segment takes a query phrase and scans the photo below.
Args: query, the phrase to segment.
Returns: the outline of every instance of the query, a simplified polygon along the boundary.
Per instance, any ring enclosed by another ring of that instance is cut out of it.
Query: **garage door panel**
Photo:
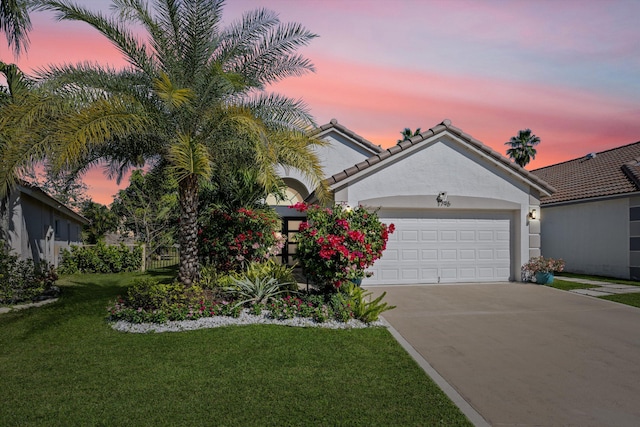
[[[421,252],[421,259],[424,261],[436,261],[438,258],[438,251],[435,249],[423,249]]]
[[[458,258],[456,249],[444,249],[440,251],[440,255],[439,259],[445,261],[450,260],[454,260],[454,261]]]
[[[446,218],[437,218],[427,217],[435,213],[417,212],[417,218],[406,218],[380,215],[382,222],[395,225],[397,231],[391,235],[384,255],[369,271],[375,273],[373,277],[365,279],[365,284],[393,284],[467,282],[476,281],[508,281],[511,273],[511,241],[510,220],[508,214],[499,214],[494,218],[457,218],[453,215]]]
[[[424,242],[437,242],[438,238],[438,234],[437,231],[433,230],[423,230],[421,233],[421,240]]]
[[[413,249],[409,250],[410,249],[404,249],[406,250],[401,250],[401,252],[402,260],[411,262],[412,261],[416,261],[419,259],[418,255],[418,251],[417,249]]]
[[[473,249],[463,249],[459,250],[459,259],[465,261],[475,261],[476,257],[476,251]]]
[[[406,268],[401,270],[401,275],[403,279],[403,280],[410,281],[417,280],[419,279],[418,270],[417,268]]]
[[[434,283],[437,281],[438,277],[438,269],[436,268],[422,268],[421,271],[421,278],[423,283]]]
[[[461,230],[459,233],[459,240],[462,241],[475,241],[476,239],[476,234],[474,230]]]
[[[418,231],[416,230],[402,230],[400,233],[400,239],[405,242],[417,242],[418,240]]]
[[[457,230],[444,230],[440,231],[440,241],[447,242],[454,242],[458,240],[457,237]]]

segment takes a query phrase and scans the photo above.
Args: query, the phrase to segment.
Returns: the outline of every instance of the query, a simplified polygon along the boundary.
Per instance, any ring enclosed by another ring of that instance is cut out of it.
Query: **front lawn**
[[[622,279],[599,276],[587,275],[562,272],[561,275],[557,275],[556,278],[561,280],[562,276],[570,277],[574,278],[591,280],[621,284],[637,286],[640,286],[640,282]]]
[[[62,300],[47,306],[0,315],[0,376],[2,380],[0,414],[2,425],[84,426],[89,425],[128,426],[223,425],[471,425],[460,412],[399,345],[385,329],[331,330],[258,325],[161,334],[127,334],[114,331],[105,321],[107,305],[140,272],[111,275],[79,275],[66,277],[57,283],[63,288]]]
[[[568,281],[562,281],[561,277],[555,276],[553,283],[545,285],[547,286],[567,291],[577,289],[586,289],[597,288],[597,285],[592,285],[579,283]]]
[[[627,294],[619,294],[599,297],[602,299],[605,299],[616,302],[636,307],[640,307],[640,293],[631,293]]]

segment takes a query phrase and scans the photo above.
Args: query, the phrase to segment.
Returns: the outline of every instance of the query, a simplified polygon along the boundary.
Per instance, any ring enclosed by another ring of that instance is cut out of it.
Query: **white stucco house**
[[[0,237],[9,247],[12,252],[24,259],[32,259],[36,261],[45,260],[57,267],[61,250],[70,246],[82,244],[82,226],[89,223],[86,218],[72,210],[37,187],[22,182],[11,191],[8,197],[3,200],[0,207]]]
[[[388,149],[381,149],[333,120],[317,130],[316,136],[329,143],[318,151],[335,202],[354,206],[361,205],[377,210],[384,223],[393,223],[397,229],[390,237],[386,251],[370,270],[375,274],[364,281],[364,285],[381,285],[505,281],[521,280],[520,268],[529,258],[540,254],[540,222],[532,213],[540,210],[540,199],[553,193],[554,189],[539,177],[518,166],[456,127],[447,120],[415,137]],[[297,172],[282,169],[282,176],[289,187],[287,204],[313,197],[313,189]],[[302,218],[296,217],[297,212],[279,205],[278,210],[285,221],[285,231],[293,235]],[[295,248],[290,244],[286,255],[290,258]]]
[[[640,280],[640,142],[596,153],[591,153],[586,156],[532,171],[537,176],[554,186],[557,191],[552,195],[541,198],[542,238],[542,252],[546,257],[563,258],[566,262],[566,271],[636,280]]]

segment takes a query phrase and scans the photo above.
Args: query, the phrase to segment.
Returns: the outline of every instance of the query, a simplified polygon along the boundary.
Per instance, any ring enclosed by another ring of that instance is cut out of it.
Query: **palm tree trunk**
[[[180,260],[178,280],[186,286],[191,286],[198,277],[198,259],[197,236],[197,217],[198,195],[198,178],[194,175],[190,175],[179,182],[179,199],[181,211],[180,216],[179,232]]]

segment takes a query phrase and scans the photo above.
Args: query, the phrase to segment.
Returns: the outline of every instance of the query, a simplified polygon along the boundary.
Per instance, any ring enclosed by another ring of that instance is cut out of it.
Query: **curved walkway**
[[[387,291],[387,300],[398,308],[384,313],[385,319],[409,346],[452,387],[454,396],[459,395],[471,408],[471,415],[476,411],[481,416],[471,420],[477,425],[510,426],[636,426],[640,425],[640,309],[538,285],[514,283],[408,286],[369,288],[376,294]]]

